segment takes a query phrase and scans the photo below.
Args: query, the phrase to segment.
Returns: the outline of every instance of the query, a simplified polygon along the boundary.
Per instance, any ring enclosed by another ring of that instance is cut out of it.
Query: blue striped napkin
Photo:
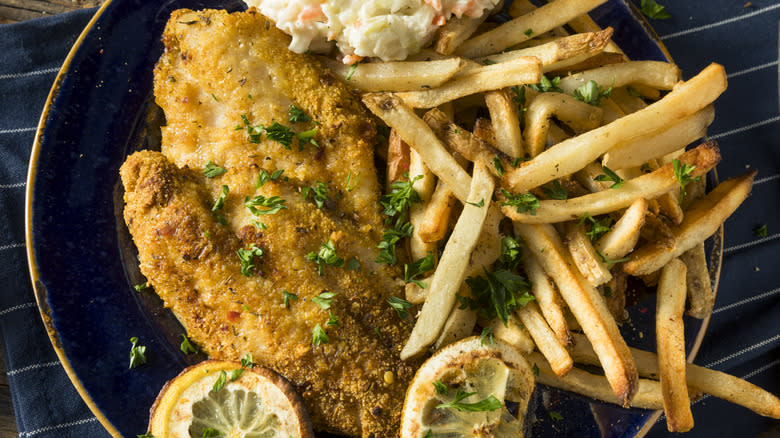
[[[752,196],[726,223],[725,255],[720,286],[712,321],[695,363],[742,377],[780,395],[780,276],[776,257],[780,251],[780,116],[778,112],[778,25],[780,6],[775,0],[729,1],[666,0],[666,8],[673,18],[650,21],[688,78],[712,61],[723,64],[729,74],[729,89],[716,103],[717,115],[709,136],[719,141],[725,158],[718,168],[720,179],[734,177],[750,169],[759,170]],[[40,320],[29,281],[24,245],[24,193],[28,158],[40,112],[59,65],[94,10],[86,10],[18,24],[0,25],[0,40],[4,49],[4,60],[0,65],[0,206],[4,219],[0,221],[0,332],[20,437],[101,437],[107,435],[77,393],[57,359]],[[722,401],[706,397],[694,404],[695,429],[686,436],[754,436],[770,429],[778,430],[778,423]],[[667,436],[665,423],[661,419],[650,432],[649,437]],[[754,230],[766,224],[766,236],[759,236]]]

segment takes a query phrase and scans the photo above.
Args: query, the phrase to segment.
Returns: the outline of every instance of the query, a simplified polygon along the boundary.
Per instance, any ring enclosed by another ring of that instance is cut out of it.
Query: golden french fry
[[[512,158],[523,157],[524,153],[523,137],[520,128],[520,124],[517,104],[506,90],[498,90],[485,93],[485,101],[489,111],[495,137],[495,144],[497,148]]]
[[[648,207],[647,201],[642,197],[632,203],[610,230],[599,238],[595,244],[595,248],[607,259],[612,260],[620,259],[633,250],[640,236],[641,229],[645,222],[645,218]]]
[[[633,91],[629,92],[629,87],[614,87],[609,97],[622,109],[624,113],[629,114],[645,108],[648,104]]]
[[[581,102],[572,96],[559,93],[549,92],[539,95],[530,102],[525,113],[525,130],[524,137],[530,157],[534,157],[540,154],[544,149],[552,117],[556,118],[563,123],[578,131],[590,130],[598,127],[601,123],[603,115],[601,108]]]
[[[612,64],[595,69],[584,71],[561,79],[558,86],[566,93],[573,93],[578,88],[593,80],[602,87],[620,87],[632,84],[640,84],[663,90],[670,90],[677,84],[681,77],[680,69],[674,64],[656,61],[630,61],[624,63]]]
[[[679,226],[673,227],[674,243],[671,247],[653,242],[649,242],[633,252],[630,256],[630,260],[624,263],[623,267],[626,272],[634,276],[650,274],[660,269],[671,260],[700,243],[713,234],[747,197],[750,192],[756,171],[751,171],[742,176],[724,181],[703,198],[694,202],[686,213],[684,220]]]
[[[318,57],[320,61],[337,77],[350,86],[357,88],[363,91],[409,91],[441,86],[467,65],[467,61],[461,58],[453,57],[438,60],[424,61],[412,61],[361,63],[355,68],[330,58]]]
[[[699,180],[690,182],[686,187],[686,192],[681,205],[682,209],[686,211],[695,200],[699,199],[705,195],[706,185],[706,178],[700,178]]]
[[[439,181],[430,201],[426,206],[425,214],[423,219],[417,228],[416,232],[424,242],[437,242],[445,238],[448,228],[450,215],[457,200],[455,196],[442,181]]]
[[[657,291],[656,326],[656,335],[660,381],[662,389],[664,410],[666,417],[667,427],[670,432],[684,432],[690,430],[693,426],[693,421],[688,394],[686,380],[686,367],[683,316],[686,296],[685,283],[686,269],[685,264],[678,259],[673,259],[662,268]]]
[[[427,295],[426,289],[417,284],[413,282],[405,284],[405,294],[406,300],[413,304],[420,304],[424,303]],[[430,284],[432,277],[425,278],[419,280],[426,286]]]
[[[602,163],[614,170],[631,167],[638,166],[677,150],[705,136],[707,127],[714,121],[714,109],[712,105],[708,105],[703,109],[652,134],[641,138],[629,141],[609,150],[604,156]]]
[[[539,263],[526,247],[523,247],[523,253],[522,262],[531,285],[531,291],[536,300],[545,319],[550,327],[555,333],[558,339],[565,345],[569,345],[572,339],[566,320],[559,293],[556,291],[551,281]]]
[[[492,30],[479,35],[464,42],[456,51],[458,55],[471,58],[496,53],[559,26],[605,2],[605,0],[559,0],[555,5],[548,4],[499,26]]]
[[[688,301],[688,306],[687,314],[693,317],[700,319],[708,317],[712,312],[715,299],[715,295],[711,285],[711,282],[706,260],[706,255],[703,243],[700,243],[682,254],[680,258],[685,264],[687,269],[686,282]]]
[[[427,242],[419,235],[419,225],[424,221],[425,217],[426,205],[430,202],[436,183],[435,177],[424,163],[419,155],[415,150],[410,150],[409,180],[413,181],[413,188],[417,193],[420,198],[421,203],[412,204],[409,211],[409,220],[414,229],[409,240],[409,248],[412,259],[416,260],[425,257],[429,254],[438,254],[438,246],[433,242]],[[417,180],[418,175],[423,177]]]
[[[573,365],[573,361],[568,352],[564,346],[549,327],[540,313],[538,306],[532,302],[516,311],[517,316],[520,321],[528,331],[533,339],[536,346],[547,360],[555,374],[559,376],[564,376],[570,371]]]
[[[601,290],[606,302],[608,308],[618,324],[628,319],[628,315],[625,309],[626,301],[627,275],[623,272],[621,268],[617,268],[612,271],[613,277],[609,282],[601,286]]]
[[[638,378],[635,367],[627,346],[619,331],[614,319],[607,308],[603,298],[596,289],[589,285],[573,265],[555,229],[550,225],[515,224],[515,229],[524,240],[530,251],[535,256],[546,272],[555,282],[561,295],[588,337],[592,342],[599,357],[607,379],[615,395],[622,405],[627,406],[636,391]]]
[[[404,179],[404,173],[409,172],[410,160],[409,146],[401,138],[395,130],[391,130],[388,140],[387,159],[386,184],[386,192],[390,192],[392,182]]]
[[[437,53],[445,55],[449,55],[453,53],[458,46],[470,37],[487,18],[490,14],[484,13],[478,17],[471,17],[467,16],[457,17],[453,17],[437,30],[434,44],[434,48]]]
[[[593,193],[608,189],[611,184],[605,181],[597,181],[595,178],[604,173],[602,166],[596,162],[592,162],[587,164],[584,168],[574,174],[574,178],[583,186]]]
[[[537,378],[538,383],[566,390],[611,403],[626,406],[623,401],[616,397],[607,379],[603,376],[592,374],[579,368],[573,367],[567,375],[560,377],[555,374],[543,356],[538,353],[532,353],[526,357],[530,363],[540,369]],[[630,400],[629,405],[633,407],[648,409],[659,410],[663,408],[661,387],[658,381],[638,378],[636,384],[637,388],[636,395]]]
[[[462,201],[466,201],[471,183],[471,178],[446,149],[426,123],[415,114],[413,110],[403,103],[396,95],[389,93],[370,93],[363,95],[362,101],[369,109],[389,126],[397,130],[402,139],[419,153],[428,167],[440,180],[444,181],[452,192]]]
[[[603,112],[603,123],[608,124],[626,115],[619,106],[612,101],[612,99],[607,98],[601,100],[600,107]]]
[[[441,332],[435,341],[433,347],[438,350],[450,344],[472,335],[477,321],[477,316],[475,311],[468,309],[460,309],[456,304],[452,309],[443,326]],[[461,289],[461,293],[467,293],[469,287],[464,284]]]
[[[679,197],[676,193],[668,192],[656,198],[659,208],[659,212],[673,224],[678,225],[681,223],[684,217],[684,213],[680,205]]]
[[[480,207],[469,203],[465,204],[464,209],[445,248],[430,285],[426,301],[421,310],[411,334],[400,354],[401,358],[405,360],[423,353],[427,347],[437,340],[456,301],[456,294],[464,281],[470,257],[464,257],[465,254],[471,254],[477,244],[482,226],[487,216],[494,187],[494,181],[485,167],[477,163],[474,170],[474,175],[467,200],[475,204],[483,201],[484,205]]]
[[[613,212],[627,207],[640,198],[650,199],[679,188],[679,182],[675,176],[672,164],[668,164],[657,170],[634,179],[625,181],[623,185],[616,189],[609,189],[579,197],[565,200],[546,200],[540,201],[540,205],[533,214],[527,213],[520,213],[510,206],[502,206],[502,211],[513,221],[525,223],[553,223],[576,219],[580,219],[586,212],[592,216]],[[715,166],[720,159],[719,151],[714,142],[707,142],[685,153],[680,159],[680,163],[695,167],[691,176],[696,177],[704,174]]]
[[[492,328],[494,337],[503,341],[519,349],[522,353],[527,355],[533,351],[535,347],[535,343],[526,329],[519,322],[514,315],[510,315],[508,324],[504,325],[502,321],[497,318],[493,320],[490,326]]]
[[[583,223],[569,222],[566,227],[566,237],[565,241],[574,262],[580,272],[590,284],[595,287],[610,281],[612,277],[608,267],[598,254],[593,246],[589,237],[585,233],[585,229]]]
[[[475,67],[469,70],[438,87],[417,91],[400,92],[396,94],[408,105],[414,108],[432,108],[447,102],[466,96],[481,92],[493,90],[524,84],[530,84],[538,82],[541,77],[541,64],[536,57],[523,57],[503,63]]]
[[[688,363],[686,367],[686,377],[688,388],[696,388],[707,394],[717,397],[747,408],[761,415],[773,418],[780,418],[780,399],[774,395],[744,380],[728,374]],[[660,374],[658,356],[651,352],[631,348],[630,350],[635,360],[640,376],[653,379],[658,379]],[[570,354],[577,363],[593,365],[599,365],[598,359],[592,349],[586,336],[574,333],[575,341],[570,349]]]
[[[615,146],[634,138],[645,136],[695,112],[708,105],[726,89],[726,76],[722,65],[711,64],[695,77],[679,85],[662,99],[644,109],[624,117],[614,122],[564,141],[550,148],[533,159],[524,163],[520,167],[511,169],[506,172],[502,182],[505,187],[513,192],[520,193],[581,169]]]

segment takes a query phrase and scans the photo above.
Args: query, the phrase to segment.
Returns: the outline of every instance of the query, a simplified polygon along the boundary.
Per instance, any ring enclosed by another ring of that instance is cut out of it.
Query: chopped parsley
[[[328,265],[336,267],[341,267],[345,265],[345,260],[337,255],[335,248],[331,239],[327,243],[321,244],[320,249],[318,253],[311,252],[307,254],[307,259],[315,262],[318,266],[318,273],[321,277],[323,274],[323,269],[324,265]]]
[[[492,60],[488,59],[485,59],[482,61],[484,65],[492,65],[496,64],[496,62]]]
[[[146,347],[138,344],[138,337],[131,337],[130,339],[131,345],[132,343],[130,354],[129,368],[132,369],[146,363],[146,356],[145,358]]]
[[[538,366],[535,362],[532,367],[533,372],[535,376],[538,376],[540,371]]]
[[[669,12],[665,10],[665,7],[659,4],[653,0],[641,0],[640,7],[642,13],[648,17],[654,19],[667,19],[671,18],[671,14],[667,13]]]
[[[352,77],[356,71],[358,66],[360,62],[358,61],[350,66],[347,74],[345,78],[346,81],[349,81]]]
[[[514,237],[506,236],[501,239],[501,254],[499,257],[499,261],[502,266],[510,270],[514,270],[521,260],[521,246]]]
[[[598,250],[596,250],[596,252],[602,260],[603,262],[609,266],[613,264],[624,262],[630,260],[630,258],[628,257],[617,259],[608,259]]]
[[[227,196],[229,192],[229,187],[226,185],[222,185],[221,188],[221,193],[219,197],[217,199],[212,207],[212,211],[215,212],[223,208]]]
[[[549,79],[543,74],[540,81],[538,84],[534,84],[528,85],[530,88],[538,92],[563,92],[563,90],[557,86],[560,84],[561,79],[560,77],[556,77],[552,79],[553,80]]]
[[[339,326],[339,318],[331,312],[329,310],[329,318],[327,322],[326,321],[326,325],[331,326]]]
[[[608,188],[613,189],[617,189],[621,187],[626,181],[620,177],[612,170],[606,166],[601,166],[604,173],[597,176],[593,179],[600,182],[605,181],[610,181],[614,183]]]
[[[531,215],[535,215],[537,210],[540,206],[540,202],[537,197],[529,192],[522,194],[513,194],[502,188],[502,192],[507,199],[508,200],[501,203],[502,206],[510,206],[515,207],[518,213],[527,213]]]
[[[378,258],[376,260],[377,263],[383,263],[393,265],[397,263],[396,249],[396,245],[402,238],[411,236],[413,229],[411,223],[407,222],[401,224],[399,228],[388,228],[383,231],[383,241],[378,244],[380,251]]]
[[[405,283],[413,282],[423,289],[427,286],[418,280],[415,279],[424,273],[434,269],[435,265],[435,260],[433,254],[429,254],[415,261],[411,264],[404,264],[404,277]]]
[[[286,200],[285,200],[278,196],[273,196],[267,198],[261,195],[259,195],[252,198],[246,197],[244,203],[253,215],[257,216],[270,214],[274,214],[283,209],[287,209]],[[258,208],[258,207],[265,208],[262,210]]]
[[[265,223],[257,221],[258,220],[252,220],[252,224],[259,230],[263,230],[268,228],[268,227]]]
[[[558,200],[568,200],[568,192],[563,188],[558,180],[554,180],[551,185],[551,187],[543,187],[542,189],[544,193],[548,198]]]
[[[282,290],[283,298],[283,304],[285,308],[289,308],[290,301],[296,301],[299,299],[297,295],[293,293],[291,293],[286,290]]]
[[[149,287],[148,282],[148,281],[140,284],[138,284],[133,286],[136,291],[139,292]]]
[[[237,254],[240,260],[241,264],[241,274],[245,276],[252,276],[255,265],[255,258],[262,258],[265,254],[264,250],[252,244],[249,249],[240,248],[237,250]]]
[[[602,293],[605,298],[610,298],[613,296],[613,292],[611,287],[606,285],[604,286],[603,287],[603,293]]]
[[[476,392],[466,392],[460,389],[458,389],[452,402],[439,404],[435,409],[446,409],[444,408],[454,409],[461,412],[474,412],[493,411],[501,408],[504,405],[492,395],[480,401],[473,403],[463,403],[462,400],[476,394]]]
[[[280,178],[284,171],[283,169],[279,169],[270,174],[265,170],[261,168],[256,184],[256,188],[259,188],[269,181],[275,181]]]
[[[443,395],[447,394],[449,391],[449,387],[445,384],[438,380],[437,380],[433,382],[433,384],[436,394]]]
[[[504,176],[504,168],[499,157],[497,155],[493,160],[493,164],[499,178]]]
[[[348,270],[360,271],[362,270],[362,266],[358,258],[354,256],[347,261],[345,269]]]
[[[754,232],[757,237],[767,237],[768,230],[767,229],[767,224],[763,224],[753,229]]]
[[[396,181],[391,184],[392,189],[390,193],[382,196],[379,203],[385,208],[383,212],[388,218],[385,222],[389,227],[384,230],[383,235],[383,241],[379,243],[378,247],[380,252],[376,262],[381,263],[393,264],[397,263],[396,250],[396,245],[402,238],[411,236],[413,229],[412,225],[407,221],[408,211],[412,204],[421,202],[420,197],[413,187],[413,183],[423,176],[419,175],[413,179],[405,181]],[[405,173],[405,176],[408,180],[409,175]]]
[[[413,305],[409,302],[403,299],[395,297],[396,296],[391,296],[387,301],[390,306],[397,312],[398,316],[402,319],[406,319],[409,315],[408,311]]]
[[[493,345],[494,343],[494,337],[493,328],[489,326],[483,328],[482,333],[481,331],[480,341],[482,345]]]
[[[318,128],[312,128],[312,129],[296,134],[299,141],[299,150],[302,150],[302,145],[306,143],[311,144],[319,149],[320,146],[314,138],[318,131]]]
[[[244,369],[243,368],[239,368],[237,369],[236,369],[231,372],[230,381],[234,381],[239,379],[243,373]]]
[[[351,172],[352,171],[348,172],[347,178],[345,186],[346,190],[349,192],[353,191],[356,187],[358,183],[361,173],[358,173],[353,182],[352,180],[353,176]]]
[[[256,364],[255,364],[253,360],[253,355],[250,353],[248,353],[240,359],[241,366],[245,368],[254,368]]]
[[[333,299],[337,294],[336,292],[323,292],[318,295],[311,298],[311,301],[319,306],[321,309],[326,310],[330,309],[331,305],[332,305]]]
[[[393,217],[404,215],[409,209],[412,204],[421,202],[420,197],[413,187],[414,182],[424,177],[418,174],[413,180],[401,181],[396,181],[391,184],[391,193],[381,196],[380,203],[385,209],[383,213],[388,216]],[[408,172],[405,177],[409,177]]]
[[[198,350],[191,342],[186,335],[187,334],[182,334],[180,335],[182,339],[182,340],[180,344],[180,350],[185,354],[193,354],[198,352]]]
[[[563,416],[558,412],[556,411],[549,411],[549,415],[552,420],[557,421],[563,420]]]
[[[323,182],[319,181],[315,181],[315,187],[301,187],[301,193],[304,199],[308,198],[309,193],[311,193],[314,202],[319,210],[329,201],[327,184]]]
[[[295,135],[291,128],[276,122],[267,127],[261,124],[257,125],[251,125],[246,115],[244,113],[241,117],[249,138],[250,143],[259,143],[261,140],[261,135],[264,134],[270,140],[276,141],[282,144],[286,149],[290,150],[291,148],[292,141]],[[237,129],[242,129],[242,127],[238,125]]]
[[[153,434],[150,431],[142,435],[137,435],[137,438],[155,438]]]
[[[227,375],[225,371],[221,370],[217,379],[213,385],[211,391],[215,393],[219,392],[223,388],[227,381]]]
[[[208,161],[202,172],[205,177],[209,178],[213,178],[220,175],[225,174],[227,170],[215,164],[211,161]]]
[[[534,33],[532,29],[530,28],[526,30],[525,29],[524,33],[527,37],[531,37]]]
[[[224,435],[222,432],[216,429],[209,427],[207,427],[203,429],[203,430],[201,438],[213,438],[218,437]]]
[[[312,344],[315,345],[327,344],[330,341],[325,331],[319,323],[313,328],[313,333]]]
[[[525,92],[526,90],[524,86],[523,87],[517,86],[513,86],[511,89],[515,95],[512,100],[517,103],[518,107],[518,111],[521,113],[527,110],[525,106],[526,100]]]
[[[290,123],[302,123],[309,122],[312,118],[308,115],[301,109],[294,104],[290,104],[288,111],[289,119],[288,119]]]
[[[478,208],[484,207],[485,203],[484,198],[477,202],[472,202],[466,201],[466,204],[468,204]]]
[[[595,81],[591,80],[584,85],[574,90],[574,95],[576,99],[588,104],[595,106],[598,106],[603,98],[609,98],[613,87],[611,84],[609,88],[604,89],[598,85]]]
[[[609,216],[605,216],[600,219],[596,219],[592,217],[587,213],[585,214],[578,224],[590,224],[590,229],[588,230],[586,225],[586,230],[585,234],[589,237],[593,243],[610,230],[610,227],[612,223],[612,218]]]
[[[688,183],[700,180],[700,176],[692,177],[691,175],[696,166],[682,163],[676,158],[672,162],[674,174],[680,185],[680,191],[678,203],[681,204],[683,199],[686,194],[685,188]]]

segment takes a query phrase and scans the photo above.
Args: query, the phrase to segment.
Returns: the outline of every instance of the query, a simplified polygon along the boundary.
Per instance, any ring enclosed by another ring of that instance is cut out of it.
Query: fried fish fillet
[[[397,437],[403,399],[415,367],[398,359],[412,326],[400,318],[386,301],[392,296],[402,296],[402,281],[399,268],[375,263],[382,226],[376,172],[373,163],[374,124],[350,91],[307,56],[288,52],[288,38],[257,12],[174,11],[164,33],[165,52],[155,71],[155,99],[166,115],[161,152],[141,151],[130,156],[120,170],[125,192],[125,220],[139,252],[141,272],[186,328],[188,334],[211,358],[236,360],[250,352],[258,364],[274,369],[296,385],[304,399],[317,429],[364,437]],[[272,126],[274,122],[290,126],[296,134],[316,128],[316,145],[293,138],[289,147],[246,126]],[[257,196],[284,200],[283,207],[274,213],[260,214],[270,208],[256,206],[254,214],[244,202]],[[337,256],[330,264],[306,256],[330,242]],[[301,193],[324,182],[329,199],[320,203]],[[305,112],[311,121],[290,123],[288,113],[291,103]],[[201,171],[210,161],[224,168],[226,173],[209,178]],[[252,255],[242,267],[237,251],[261,248]],[[315,345],[313,334],[318,324],[328,338]],[[258,184],[260,173],[270,175],[283,169],[280,177]],[[329,302],[315,299],[324,292],[336,293]]]

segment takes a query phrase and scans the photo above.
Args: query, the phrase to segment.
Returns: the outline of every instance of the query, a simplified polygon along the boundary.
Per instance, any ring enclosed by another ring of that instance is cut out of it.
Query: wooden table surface
[[[17,22],[70,11],[82,8],[94,7],[101,4],[106,0],[0,0],[0,24]],[[0,353],[0,438],[9,438],[18,436],[8,383],[5,366]]]

